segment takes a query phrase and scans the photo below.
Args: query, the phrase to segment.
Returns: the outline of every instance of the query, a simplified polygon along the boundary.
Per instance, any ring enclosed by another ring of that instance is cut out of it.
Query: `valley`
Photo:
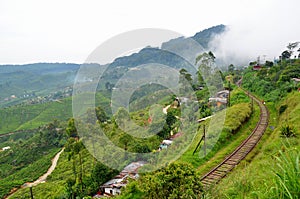
[[[146,47],[132,55],[116,58],[109,66],[100,79],[95,90],[81,93],[73,90],[74,85],[79,82],[84,89],[89,86],[96,80],[85,76],[75,76],[81,65],[61,63],[41,63],[22,65],[0,65],[0,164],[0,198],[31,198],[30,187],[32,187],[34,198],[80,198],[111,197],[120,199],[133,198],[298,198],[300,193],[299,158],[300,83],[300,58],[287,57],[261,63],[253,61],[246,66],[222,65],[223,60],[219,60],[209,48],[209,43],[215,35],[221,34],[226,30],[223,24],[199,32],[188,38],[179,38],[164,42],[160,48]],[[135,87],[132,83],[140,82],[139,76],[119,81],[126,73],[151,76],[151,72],[139,73],[139,65],[156,68],[162,64],[170,66],[173,72],[170,76],[177,81],[175,87],[159,84],[167,80],[166,71],[160,71],[160,75],[152,82]],[[192,38],[205,48],[195,56],[188,57],[196,62],[191,70],[190,62],[165,50],[174,48],[179,54],[185,51],[181,48]],[[146,164],[132,172],[124,173],[124,168],[134,162],[142,162]],[[106,182],[124,177],[118,184]],[[111,192],[105,192],[102,185],[111,186]],[[94,63],[87,63],[87,67],[99,66]],[[82,96],[87,97],[80,101],[75,101]],[[78,115],[74,114],[74,110],[80,110]],[[217,68],[216,63],[220,64],[223,68]],[[89,105],[95,100],[94,106]],[[130,96],[125,96],[129,90]]]

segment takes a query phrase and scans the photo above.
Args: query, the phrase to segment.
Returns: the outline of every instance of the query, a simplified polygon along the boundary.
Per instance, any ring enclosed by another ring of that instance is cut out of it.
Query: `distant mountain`
[[[208,49],[209,45],[209,43],[214,37],[214,36],[222,33],[225,31],[226,27],[226,26],[222,24],[220,25],[214,26],[199,32],[194,35],[194,36],[186,38],[182,37],[176,38],[164,43],[163,43],[161,48],[164,49],[170,48],[170,46],[179,46],[181,45],[189,39],[192,39],[198,42],[204,49]]]
[[[185,58],[186,58],[185,54],[192,53],[196,52],[196,50],[201,51],[207,50],[209,42],[213,39],[214,36],[220,34],[225,31],[226,25],[219,25],[204,30],[197,33],[194,36],[186,38],[184,37],[180,37],[163,43],[160,48],[148,47],[144,48],[140,51],[129,56],[120,57],[116,59],[109,65],[113,67],[116,66],[135,67],[142,64],[155,63],[166,64],[164,65],[172,66],[175,68],[181,68],[188,63],[183,63]],[[174,52],[177,54],[184,56],[179,57],[174,56]],[[198,45],[196,49],[192,49],[195,45]],[[191,60],[193,64],[195,60]]]
[[[38,97],[39,96],[45,96],[58,91],[64,91],[68,86],[72,86],[77,72],[80,66],[79,64],[59,63],[34,63],[36,64],[16,65],[1,65],[0,68],[0,107],[20,103],[26,100]]]
[[[177,69],[186,68],[190,73],[194,74],[196,71],[195,66],[194,66],[196,57],[201,53],[209,50],[209,43],[215,37],[213,36],[223,33],[227,27],[224,25],[219,25],[204,30],[197,33],[194,36],[185,38],[186,37],[181,37],[173,39],[169,41],[162,43],[161,47],[146,47],[136,53],[130,55],[117,58],[111,63],[103,76],[102,81],[106,83],[108,82],[114,85],[118,79],[122,76],[122,74],[131,68],[136,67],[140,65],[147,64],[160,64]]]
[[[0,65],[0,107],[19,103],[25,100],[29,97],[44,96],[57,91],[63,91],[65,88],[73,85],[77,71],[80,67],[80,64],[60,63],[33,63],[35,64],[17,65]],[[103,75],[99,84],[98,89],[104,89],[108,82],[113,86],[123,74],[132,68],[143,64],[158,63],[177,69],[185,68],[192,73],[196,72],[194,65],[196,56],[208,49],[209,42],[213,39],[214,36],[220,34],[225,31],[225,25],[219,25],[207,29],[197,33],[191,37],[180,37],[163,43],[160,48],[158,47],[145,47],[137,53],[127,56],[117,58],[107,66],[109,66]]]
[[[36,74],[39,74],[44,75],[42,74],[58,73],[69,72],[74,70],[78,70],[78,69],[80,65],[79,64],[67,63],[33,63],[35,64],[16,65],[0,65],[0,74],[13,72],[20,71],[24,71]]]
[[[209,47],[209,42],[213,39],[215,35],[221,34],[226,30],[226,26],[221,24],[221,25],[214,26],[210,28],[204,30],[195,34],[192,38],[198,42],[206,49]]]

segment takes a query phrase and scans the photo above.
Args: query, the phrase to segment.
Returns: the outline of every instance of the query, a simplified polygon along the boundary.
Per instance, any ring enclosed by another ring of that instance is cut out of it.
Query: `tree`
[[[102,107],[98,106],[97,108],[96,106],[96,110],[95,108],[97,118],[100,122],[104,122],[107,121],[108,117],[107,117],[106,113]]]
[[[78,177],[78,180],[80,188],[80,192],[83,192],[83,174],[84,170],[83,167],[82,156],[81,152],[84,148],[84,147],[83,143],[76,138],[70,137],[65,147],[65,151],[68,152],[68,158],[69,162],[72,158],[73,164],[73,168],[72,168],[74,176],[74,179],[75,183]],[[78,171],[76,161],[76,155],[78,155],[79,159],[79,173],[76,171]],[[68,185],[67,185],[68,188],[73,187]],[[76,192],[75,190],[74,192]]]
[[[132,138],[129,134],[125,133],[121,135],[119,139],[119,143],[123,145],[124,147],[124,159],[127,160],[127,151],[129,142],[133,139]]]
[[[214,62],[216,58],[214,55],[210,50],[208,54],[210,57],[211,57]]]
[[[205,82],[211,93],[209,94],[213,95],[216,94],[212,91],[216,91],[214,89],[218,90],[223,89],[223,83],[222,78],[220,75],[219,71],[215,65],[215,58],[216,58],[212,52],[211,51],[208,53],[205,52],[201,54],[196,58],[196,64],[200,65],[198,67],[199,72],[198,75],[201,75]],[[201,78],[202,77],[198,77],[199,81]]]
[[[94,109],[90,108],[89,108],[86,113],[86,123],[88,123],[94,125],[96,123],[97,119],[95,115],[95,113]]]
[[[294,43],[289,43],[287,47],[288,49],[289,54],[290,52],[290,56],[293,54],[293,50],[298,46],[299,42],[292,42]]]
[[[228,71],[231,72],[233,72],[235,68],[233,64],[230,64],[228,67]]]
[[[97,162],[92,171],[91,176],[91,182],[89,186],[91,186],[92,190],[90,191],[94,194],[96,193],[101,185],[112,178],[113,176],[117,174],[117,171],[110,168],[103,164],[99,162]]]
[[[275,64],[271,61],[266,61],[265,66],[267,67],[271,67]]]
[[[182,198],[200,198],[203,191],[203,187],[200,181],[200,176],[196,174],[195,170],[190,164],[184,163],[172,163],[166,167],[156,171],[153,173],[149,173],[142,176],[139,182],[139,186],[141,190],[145,193],[145,198],[159,199],[164,198],[169,198],[173,199]]]
[[[189,72],[185,69],[181,69],[179,72],[181,76],[182,74],[183,79],[184,78],[189,82],[193,81],[192,80],[192,75],[188,73]]]
[[[120,107],[117,112],[115,116],[115,120],[117,125],[118,125],[120,129],[125,130],[126,125],[126,123],[127,125],[130,120],[130,116],[128,112],[124,107]]]
[[[210,50],[209,53],[204,52],[204,53],[199,55],[196,59],[196,64],[200,63],[201,65],[201,63],[209,66],[213,66],[211,65],[215,62],[215,58],[216,58],[212,52]]]
[[[282,52],[281,56],[283,60],[289,59],[291,57],[291,53],[288,51],[286,50]]]
[[[68,127],[66,128],[66,132],[69,137],[78,137],[78,133],[75,125],[75,120],[74,118],[70,118],[68,122]]]
[[[74,188],[73,186],[75,185],[76,181],[72,179],[68,178],[70,179],[67,179],[65,186],[65,189],[67,196],[68,199],[74,199],[75,197]]]
[[[109,82],[106,82],[105,87],[108,91],[111,91],[114,85]]]
[[[176,116],[177,112],[177,109],[169,108],[168,113],[167,111],[166,123],[171,129],[172,127],[172,126],[177,120]]]
[[[188,73],[186,69],[182,69],[178,72],[180,73],[179,79],[180,77],[179,82],[181,86],[180,89],[180,93],[184,94],[184,95],[190,91],[191,90],[192,82],[193,78],[192,80],[192,75]]]
[[[133,147],[133,151],[136,153],[147,153],[151,152],[151,151],[148,146],[144,144],[136,143]]]
[[[128,143],[132,140],[132,138],[129,134],[125,133],[121,135],[119,139],[119,141],[123,146],[124,144],[124,149],[125,151],[129,148],[126,147],[128,147]]]
[[[136,157],[138,160],[143,160],[144,154],[149,153],[151,152],[150,148],[145,144],[135,143],[132,148],[132,150],[134,153],[138,153],[136,155]]]

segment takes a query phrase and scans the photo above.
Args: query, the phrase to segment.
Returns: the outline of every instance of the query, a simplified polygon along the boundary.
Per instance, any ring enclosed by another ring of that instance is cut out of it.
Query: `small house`
[[[227,98],[216,97],[214,98],[209,98],[209,102],[216,102],[217,106],[220,107],[222,105],[226,105],[227,103]]]
[[[102,195],[110,196],[119,195],[121,192],[122,187],[125,187],[128,182],[127,178],[137,179],[138,177],[138,169],[147,163],[143,161],[139,161],[137,162],[133,162],[126,166],[119,174],[112,179],[105,183],[100,187],[101,193],[105,193]]]
[[[258,64],[257,64],[253,66],[253,70],[261,70],[262,66]]]
[[[228,98],[229,94],[229,90],[223,90],[218,92],[217,91],[216,97],[221,98]]]
[[[121,188],[125,186],[127,182],[126,181],[127,175],[123,176],[119,175],[112,179],[107,182],[101,186],[102,189],[104,193],[104,195],[112,196],[115,195],[119,195],[121,192]]]

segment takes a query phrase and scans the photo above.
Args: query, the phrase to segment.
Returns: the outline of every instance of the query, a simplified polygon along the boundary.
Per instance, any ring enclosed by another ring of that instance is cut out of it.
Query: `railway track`
[[[238,165],[240,161],[244,159],[251,151],[259,141],[264,133],[268,125],[269,117],[269,113],[266,106],[265,107],[264,103],[254,96],[249,93],[247,93],[249,96],[251,98],[259,105],[260,109],[260,119],[255,128],[249,136],[228,156],[218,165],[206,174],[201,178],[201,181],[205,189],[206,189],[217,183],[229,173],[232,169]]]

